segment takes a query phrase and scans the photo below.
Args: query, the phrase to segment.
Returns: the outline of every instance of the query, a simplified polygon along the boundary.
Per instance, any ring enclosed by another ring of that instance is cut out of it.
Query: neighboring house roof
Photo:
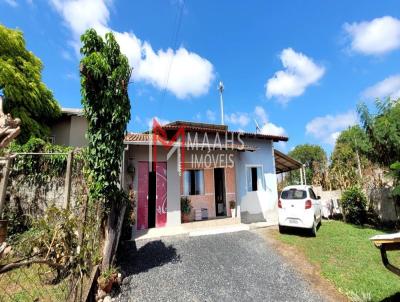
[[[145,133],[127,133],[125,136],[124,141],[127,142],[148,142],[152,139],[151,134]]]
[[[275,149],[274,150],[275,163],[276,173],[281,173],[288,172],[294,170],[300,169],[303,165],[302,163],[287,155]]]
[[[83,116],[83,109],[79,108],[61,108],[61,112],[63,115],[70,116]]]
[[[221,133],[225,133],[237,135],[240,133],[242,137],[264,139],[273,140],[274,142],[283,141],[288,141],[288,137],[284,136],[281,136],[266,134],[248,132],[234,131],[229,131],[226,125],[211,124],[191,122],[181,121],[176,121],[162,126],[163,130],[177,130],[182,127],[184,127],[186,131],[208,132]]]

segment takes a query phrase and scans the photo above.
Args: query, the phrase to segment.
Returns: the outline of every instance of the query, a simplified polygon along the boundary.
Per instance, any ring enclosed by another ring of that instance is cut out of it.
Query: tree
[[[316,145],[307,144],[303,144],[295,147],[288,155],[294,158],[299,161],[305,165],[306,177],[307,184],[324,185],[325,171],[326,170],[327,158],[325,151],[320,146]],[[299,172],[295,171],[292,176],[293,177],[298,180],[300,179]],[[293,184],[294,179],[290,180]]]
[[[371,142],[372,147],[372,151],[370,155],[371,160],[386,167],[390,167],[391,171],[388,173],[394,180],[393,184],[392,195],[395,201],[395,205],[396,217],[398,217],[397,211],[397,207],[400,203],[400,165],[399,161],[400,157],[400,99],[394,100],[388,98],[385,100],[376,100],[377,113],[374,115],[370,113],[365,103],[361,103],[358,107],[358,111],[360,115],[363,126]]]
[[[102,265],[103,269],[108,269],[112,263],[118,242],[125,210],[128,199],[125,193],[119,187],[119,176],[122,152],[124,148],[123,143],[127,125],[130,118],[130,102],[128,94],[128,85],[131,74],[128,59],[121,53],[120,48],[112,33],[107,33],[104,40],[98,35],[94,29],[89,29],[81,37],[82,45],[81,52],[83,56],[80,63],[82,103],[88,123],[88,163],[89,193],[91,202],[101,202],[106,207],[105,218],[107,222]]]
[[[361,182],[364,169],[370,164],[368,157],[372,149],[371,144],[365,131],[360,126],[356,125],[342,131],[336,141],[334,149],[331,156],[331,162],[329,176],[331,185],[335,188],[345,189],[356,184]]]
[[[377,113],[374,115],[370,113],[365,103],[361,103],[358,107],[358,111],[360,115],[363,126],[372,145],[372,150],[370,157],[372,161],[388,166],[396,161],[398,161],[400,157],[400,99],[396,100],[387,99],[383,101],[379,100],[376,101]]]
[[[58,104],[55,100],[52,93],[42,81],[41,74],[43,67],[41,61],[31,52],[26,49],[24,37],[21,31],[9,29],[0,24],[0,90],[2,90],[4,95],[4,112],[11,114],[13,118],[20,118],[22,123],[21,128],[21,133],[18,138],[19,143],[25,143],[32,136],[46,139],[50,135],[49,123],[60,115],[60,108]]]

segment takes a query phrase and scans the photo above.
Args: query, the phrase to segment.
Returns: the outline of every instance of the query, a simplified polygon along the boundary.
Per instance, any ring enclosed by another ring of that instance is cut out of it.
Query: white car
[[[296,185],[294,186],[287,186],[282,191],[278,203],[278,219],[280,232],[282,232],[285,227],[292,227],[309,229],[312,235],[316,237],[317,227],[322,222],[322,209],[320,197],[315,194],[311,186],[303,185]]]

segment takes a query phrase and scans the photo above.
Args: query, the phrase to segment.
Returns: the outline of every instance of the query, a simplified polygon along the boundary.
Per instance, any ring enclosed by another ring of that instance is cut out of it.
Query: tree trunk
[[[110,211],[107,218],[107,222],[105,236],[105,240],[103,252],[102,271],[109,269],[113,262],[114,262],[115,256],[117,249],[120,236],[126,208],[126,204],[122,202],[113,202]]]

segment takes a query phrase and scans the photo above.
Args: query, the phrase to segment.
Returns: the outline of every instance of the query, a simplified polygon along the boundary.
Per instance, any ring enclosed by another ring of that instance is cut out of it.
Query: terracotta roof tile
[[[288,141],[288,137],[266,134],[247,132],[229,131],[227,125],[220,125],[200,123],[193,122],[176,121],[176,122],[170,123],[161,127],[165,130],[176,130],[184,126],[185,131],[194,132],[225,133],[237,135],[240,133],[243,137],[265,139],[272,140],[276,142],[281,141]],[[143,133],[130,133],[125,137],[125,141],[133,141],[137,142],[142,141],[148,141],[150,136],[151,135],[147,132]]]

